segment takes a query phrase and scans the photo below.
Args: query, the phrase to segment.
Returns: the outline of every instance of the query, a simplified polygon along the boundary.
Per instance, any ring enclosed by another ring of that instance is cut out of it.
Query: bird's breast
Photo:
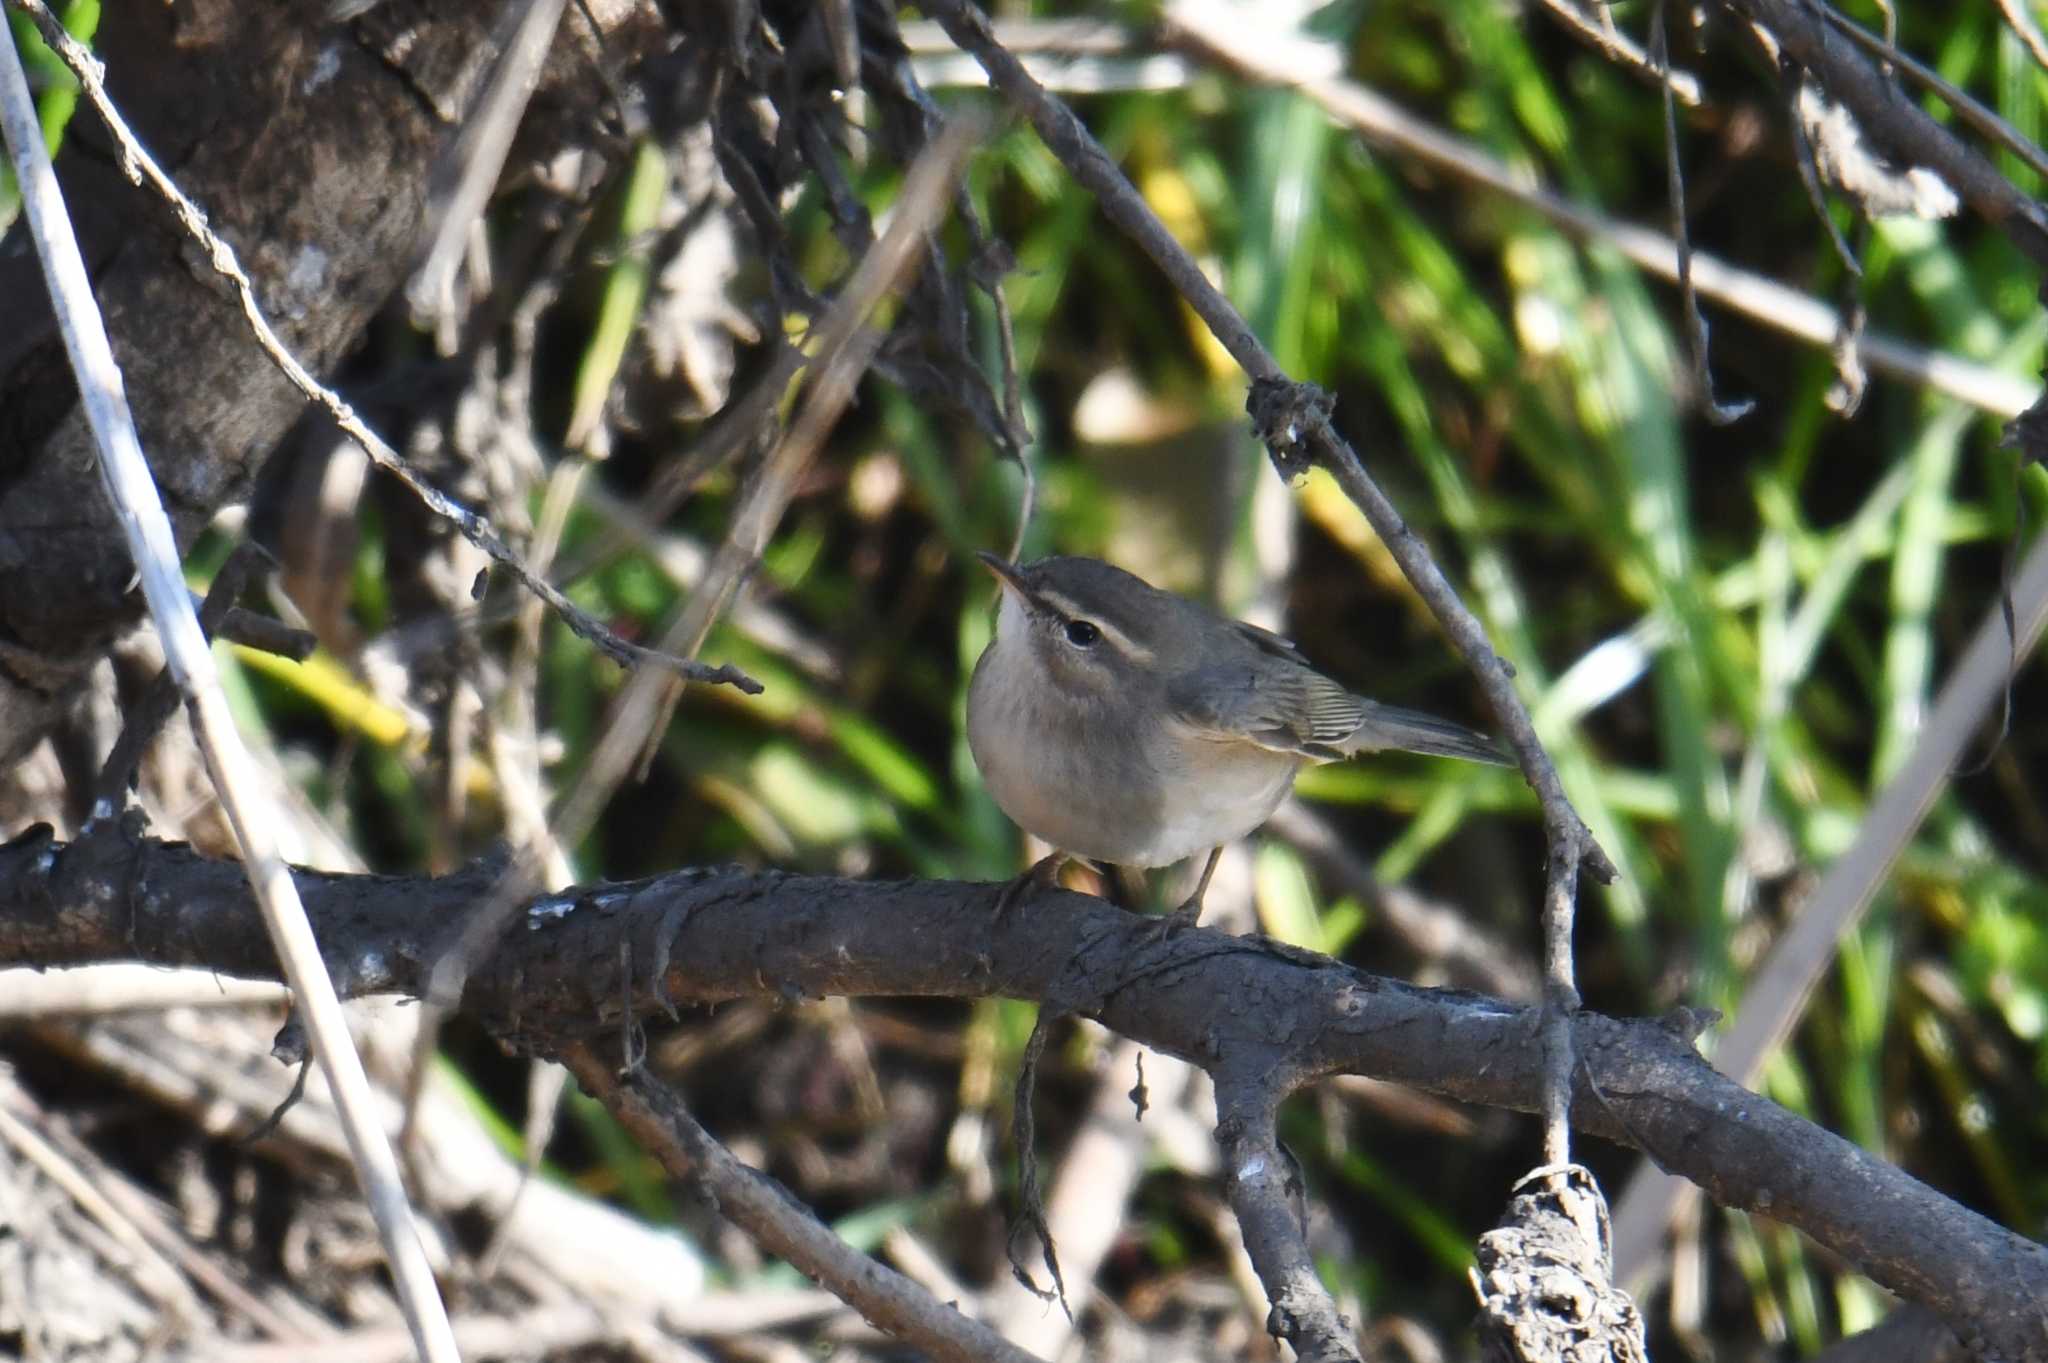
[[[1262,824],[1289,789],[1300,759],[1251,744],[1192,737],[1174,731],[1156,706],[1134,703],[1125,708],[1147,716],[1143,721],[1112,713],[1116,705],[1075,705],[1049,687],[1015,687],[986,653],[969,688],[968,739],[978,768],[998,805],[1019,826],[1064,852],[1135,868],[1164,866],[1241,836]]]

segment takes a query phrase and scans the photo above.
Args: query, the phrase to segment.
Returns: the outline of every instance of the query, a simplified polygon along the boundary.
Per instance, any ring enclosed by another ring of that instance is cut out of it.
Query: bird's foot
[[[1069,859],[1065,853],[1055,851],[1036,863],[1028,870],[1005,885],[998,897],[993,916],[997,924],[1002,923],[1011,911],[1027,899],[1057,887],[1059,874]]]
[[[1198,925],[1202,907],[1202,898],[1198,895],[1187,900],[1177,908],[1154,919],[1147,930],[1146,944],[1155,946],[1161,944],[1181,932]]]
[[[1159,920],[1152,939],[1155,944],[1181,931],[1198,925],[1205,895],[1220,859],[1222,847],[1211,849],[1197,884],[1188,898],[1178,907]]]

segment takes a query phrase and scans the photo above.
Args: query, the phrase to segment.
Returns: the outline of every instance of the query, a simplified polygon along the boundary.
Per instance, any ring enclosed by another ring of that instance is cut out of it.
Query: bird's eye
[[[1090,648],[1101,638],[1101,632],[1097,626],[1086,620],[1073,620],[1066,624],[1064,634],[1069,643],[1079,648]]]

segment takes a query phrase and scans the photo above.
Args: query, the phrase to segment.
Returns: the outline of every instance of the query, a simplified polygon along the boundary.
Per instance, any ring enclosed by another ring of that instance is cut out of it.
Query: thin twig
[[[431,484],[355,414],[351,406],[307,371],[271,328],[257,300],[253,286],[231,247],[207,225],[205,215],[164,173],[131,132],[106,93],[100,65],[65,31],[41,0],[5,0],[28,15],[74,75],[119,148],[122,167],[135,183],[147,183],[172,207],[181,224],[205,252],[209,265],[231,288],[256,341],[284,376],[310,401],[321,407],[377,464],[405,484],[431,512],[450,522],[471,542],[551,606],[573,631],[624,667],[656,663],[696,682],[731,684],[750,694],[758,694],[761,685],[737,669],[669,657],[622,639],[530,569],[502,539],[487,518],[456,502]]]
[[[1602,4],[1601,19],[1598,23],[1571,0],[1542,0],[1543,9],[1570,32],[1598,47],[1604,56],[1628,73],[1665,88],[1687,107],[1697,107],[1701,99],[1698,79],[1689,73],[1660,66],[1632,40],[1615,28],[1611,16]]]
[[[1723,404],[1715,395],[1709,358],[1708,329],[1693,282],[1693,267],[1674,105],[1668,85],[1661,96],[1668,201],[1672,234],[1676,249],[1678,281],[1685,319],[1689,350],[1700,409],[1713,425],[1728,425],[1742,418],[1755,407],[1752,399]],[[1653,0],[1649,42],[1651,58],[1661,71],[1670,69],[1666,14],[1670,0]],[[1563,1164],[1563,1158],[1551,1158],[1546,1162]]]
[[[814,330],[811,383],[788,430],[763,461],[735,511],[728,534],[698,590],[664,634],[662,647],[693,656],[762,556],[794,493],[798,480],[847,406],[884,338],[865,321],[881,298],[904,287],[924,257],[929,235],[951,199],[952,187],[981,133],[978,121],[963,117],[932,139],[910,168],[888,226],[865,255]],[[573,846],[623,778],[636,751],[643,766],[649,761],[678,695],[671,678],[635,675],[612,708],[606,727],[584,772],[562,802],[556,822],[566,845]]]
[[[930,1295],[906,1277],[846,1244],[769,1177],[744,1165],[695,1120],[672,1091],[641,1068],[622,1076],[586,1044],[570,1049],[562,1058],[585,1092],[597,1099],[674,1175],[706,1190],[722,1214],[743,1228],[762,1245],[853,1306],[878,1327],[948,1363],[1038,1363],[1032,1355]]]
[[[31,1110],[24,1093],[0,1091],[8,1101],[0,1106],[0,1145],[8,1146],[74,1203],[78,1210],[100,1226],[131,1259],[128,1270],[137,1283],[155,1298],[175,1322],[194,1326],[206,1315],[186,1277],[165,1257],[128,1215],[118,1208],[95,1176],[55,1147],[22,1116],[16,1116],[17,1109]]]
[[[1495,653],[1480,622],[1463,603],[1419,536],[1412,531],[1331,422],[1329,397],[1288,377],[1245,320],[1158,218],[1068,106],[1045,91],[991,35],[986,16],[967,0],[927,0],[925,11],[988,71],[993,85],[1033,123],[1046,145],[1097,199],[1105,214],[1145,251],[1250,377],[1252,421],[1282,475],[1304,472],[1309,458],[1324,465],[1366,517],[1474,674],[1503,727],[1542,806],[1549,852],[1545,899],[1547,1004],[1543,1029],[1556,1054],[1548,1072],[1557,1091],[1546,1100],[1546,1115],[1569,1112],[1570,1023],[1578,1001],[1571,983],[1571,915],[1581,863],[1595,876],[1611,880],[1614,869],[1573,807],[1514,687],[1507,664]],[[1291,1312],[1274,1317],[1297,1345],[1336,1338],[1335,1308],[1325,1292],[1287,1279],[1267,1278],[1270,1291],[1288,1296]],[[1568,1121],[1547,1123],[1546,1148],[1569,1145]]]
[[[1863,273],[1861,262],[1844,237],[1830,213],[1825,188],[1821,180],[1812,142],[1798,108],[1799,92],[1805,75],[1795,70],[1789,73],[1784,85],[1788,117],[1788,128],[1792,143],[1796,165],[1814,215],[1823,226],[1844,270],[1859,283]]]
[[[1013,1131],[1018,1161],[1018,1207],[1023,1222],[1039,1242],[1041,1260],[1051,1283],[1042,1288],[1033,1280],[1016,1244],[1018,1229],[1013,1223],[1005,1244],[1013,1282],[1042,1304],[1057,1303],[1071,1325],[1073,1319],[1057,1248],[1046,1211],[1037,1162],[1035,1104],[1038,1068],[1053,1027],[1072,1014],[1052,997],[1042,1002],[1019,1061],[1013,1099]]]
[[[555,892],[570,883],[574,874],[563,843],[548,826],[540,793],[537,723],[533,711],[543,619],[538,601],[523,598],[503,695],[511,714],[502,717],[495,737],[502,738],[504,725],[516,725],[521,762],[512,762],[509,741],[492,744],[510,841],[540,888]],[[468,923],[456,949],[445,956],[441,987],[421,1005],[402,1097],[403,1112],[398,1145],[410,1168],[420,1130],[421,1105],[443,1028],[459,997],[470,961],[486,939],[481,929],[506,900],[500,892]],[[530,547],[535,572],[548,574],[576,496],[589,471],[590,459],[571,455],[557,465],[549,481],[538,525]],[[499,1246],[510,1223],[511,1204],[501,1211],[492,1247]],[[511,1201],[515,1205],[532,1170],[528,1166]],[[529,1142],[529,1166],[538,1163],[538,1153]],[[555,1068],[535,1059],[531,1066]]]
[[[665,463],[633,500],[643,523],[657,526],[711,476],[758,447],[795,378],[809,362],[803,350],[779,337],[770,343],[774,354],[746,394],[726,404],[694,447],[681,458]],[[641,533],[629,527],[614,527],[596,537],[594,542],[567,559],[558,580],[573,583],[601,571],[637,547]]]
[[[912,166],[889,227],[858,267],[818,329],[819,373],[793,425],[743,499],[728,540],[684,610],[666,632],[662,647],[694,654],[730,600],[742,575],[756,563],[793,490],[795,480],[844,408],[880,337],[862,324],[875,303],[898,286],[919,256],[919,246],[944,209],[951,185],[980,133],[973,120],[963,120],[936,139]],[[670,677],[639,670],[615,701],[588,763],[558,805],[548,842],[522,848],[483,902],[469,914],[456,941],[437,958],[425,1004],[434,1026],[460,1003],[468,975],[505,928],[515,909],[542,884],[546,849],[577,847],[627,774],[637,750],[656,741],[665,722],[656,722]]]
[[[140,445],[124,389],[47,153],[25,76],[12,40],[0,44],[0,114],[32,234],[99,455],[98,465],[105,490],[128,543],[170,670],[187,697],[196,739],[282,962],[331,1088],[416,1346],[428,1363],[454,1363],[456,1347],[390,1145],[377,1121],[373,1096],[288,867],[278,853],[271,810],[264,808],[252,762],[231,717],[214,662],[181,578],[175,539]]]
[[[458,1342],[476,1358],[612,1357],[671,1360],[675,1363],[707,1363],[703,1356],[671,1343],[661,1321],[630,1311],[573,1298],[516,1311],[484,1310],[456,1318],[453,1326]],[[331,1339],[275,1342],[220,1339],[209,1343],[205,1354],[210,1363],[408,1363],[412,1356],[402,1335],[394,1330],[365,1325]],[[658,1339],[659,1350],[645,1346]]]
[[[43,1124],[40,1134],[75,1164],[89,1169],[96,1193],[128,1221],[139,1234],[196,1285],[261,1332],[279,1341],[306,1343],[325,1337],[318,1322],[295,1314],[289,1307],[274,1305],[242,1282],[216,1256],[218,1245],[199,1246],[155,1197],[100,1160],[75,1130],[60,1124]],[[18,1115],[36,1110],[32,1098],[15,1084],[0,1093],[0,1109],[10,1109]]]
[[[1829,351],[1838,378],[1825,397],[1828,407],[1844,417],[1852,417],[1860,407],[1869,379],[1859,353],[1867,318],[1861,250],[1868,245],[1872,216],[1877,210],[1866,193],[1851,193],[1858,212],[1857,230],[1860,246],[1852,247],[1833,221],[1814,143],[1818,125],[1810,133],[1807,113],[1814,104],[1822,102],[1807,73],[1796,67],[1788,67],[1784,84],[1788,109],[1788,127],[1799,173],[1815,214],[1828,233],[1845,273],[1839,288],[1840,329]]]
[[[1546,868],[1542,928],[1545,1007],[1540,1015],[1544,1033],[1543,1164],[1552,1165],[1570,1163],[1572,1074],[1575,1064],[1571,1021],[1581,1003],[1576,989],[1572,945],[1575,896],[1584,841],[1552,832]]]
[[[1540,214],[1574,237],[1611,247],[1641,269],[1671,282],[1677,279],[1676,245],[1669,236],[1611,218],[1596,208],[1545,189],[1489,153],[1420,120],[1368,88],[1340,77],[1305,76],[1285,50],[1243,42],[1243,30],[1196,24],[1185,11],[1169,9],[1167,38],[1195,49],[1203,57],[1260,83],[1298,90],[1336,120],[1376,144],[1509,199]],[[2038,386],[1959,357],[1931,351],[1882,336],[1861,336],[1856,353],[1870,368],[2008,418],[2026,410],[2038,394]],[[1701,296],[1815,346],[1831,347],[1843,329],[1838,312],[1815,298],[1701,252],[1692,253],[1693,286]]]
[[[2026,47],[2037,64],[2048,70],[2048,40],[2030,13],[2026,0],[1997,0],[2001,12],[2008,24]]]
[[[457,137],[450,140],[433,177],[423,218],[427,242],[420,263],[407,287],[407,299],[415,318],[444,317],[451,312],[455,273],[474,226],[501,174],[514,135],[536,85],[541,66],[555,34],[566,0],[518,0],[498,21],[512,30],[510,40],[497,62],[485,90]]]
[[[1129,1094],[1134,1066],[1142,1068],[1150,1102],[1161,1109],[1178,1105],[1190,1082],[1194,1068],[1178,1058],[1158,1056],[1146,1067],[1144,1048],[1134,1041],[1118,1038],[1098,1073],[1088,1111],[1060,1162],[1043,1207],[1049,1236],[1057,1245],[1076,1292],[1075,1307],[1085,1304],[1104,1260],[1129,1222],[1128,1202],[1147,1166],[1146,1156],[1159,1125],[1157,1118],[1143,1126]],[[1062,1355],[1076,1328],[1073,1317],[1046,1309],[1045,1302],[1021,1283],[997,1288],[986,1312],[1007,1335],[1032,1351],[1051,1357]]]
[[[110,819],[121,811],[147,748],[178,707],[181,699],[180,685],[167,664],[127,712],[121,733],[104,763],[93,787],[92,820]],[[269,558],[254,541],[242,541],[229,556],[212,583],[198,614],[201,631],[213,636],[244,589],[252,572]]]
[[[2036,537],[2013,586],[2011,634],[2003,601],[1985,614],[1964,654],[1944,682],[1908,759],[1863,819],[1851,847],[1835,861],[1747,985],[1744,1002],[1714,1053],[1717,1066],[1739,1083],[1752,1083],[1789,1034],[1843,935],[1854,926],[1951,779],[1983,717],[2005,685],[2011,658],[2026,656],[2048,623],[2048,535]],[[1657,1249],[1679,1198],[1690,1195],[1673,1180],[1648,1166],[1640,1170],[1617,1203],[1614,1224],[1617,1261],[1636,1271],[1659,1260]]]

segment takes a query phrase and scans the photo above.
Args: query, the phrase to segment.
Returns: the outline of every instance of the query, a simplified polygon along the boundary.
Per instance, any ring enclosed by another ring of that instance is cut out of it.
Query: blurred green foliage
[[[1904,759],[1949,659],[1996,603],[2008,540],[2043,517],[2043,479],[2000,447],[1998,419],[1881,376],[1849,418],[1833,410],[1828,355],[1710,307],[1715,389],[1757,408],[1726,428],[1699,417],[1676,296],[1601,244],[1574,241],[1541,216],[1359,143],[1304,98],[1196,69],[1180,88],[1079,98],[1079,110],[1167,222],[1206,261],[1290,372],[1339,394],[1338,421],[1467,594],[1518,675],[1571,796],[1622,872],[1583,898],[1580,969],[1591,1006],[1639,1014],[1682,1002],[1736,1009],[1759,958]],[[989,631],[990,587],[967,551],[1009,545],[1021,479],[957,419],[873,379],[786,518],[752,591],[779,629],[724,624],[704,649],[766,681],[764,697],[695,691],[663,740],[650,782],[626,790],[578,857],[587,878],[726,859],[877,876],[1003,879],[1024,865],[1018,838],[976,779],[961,734],[963,685]],[[1364,692],[1481,722],[1474,693],[1359,521],[1320,484],[1281,490],[1242,427],[1243,384],[1145,260],[1109,228],[1026,127],[1005,126],[973,166],[969,189],[1019,263],[1007,282],[1041,499],[1028,546],[1196,568],[1175,586],[1216,585],[1227,608],[1276,603],[1304,650]],[[1764,1080],[1770,1094],[2027,1233],[2048,1218],[2048,1002],[2044,686],[2032,661],[2016,667],[2011,727],[1938,803]],[[1657,94],[1544,21],[1534,7],[1337,1],[1311,20],[1355,79],[1554,188],[1635,223],[1665,221],[1665,166]],[[1288,1119],[1312,1189],[1350,1229],[1329,1273],[1371,1312],[1396,1307],[1455,1332],[1471,1310],[1460,1270],[1531,1142],[1450,1144],[1369,1122],[1340,1138],[1324,1111]],[[1448,897],[1519,950],[1531,950],[1542,843],[1534,802],[1515,775],[1393,759],[1310,772],[1299,785],[1379,874]],[[1724,23],[1678,47],[1708,98],[1680,118],[1694,239],[1701,249],[1828,299],[1843,276],[1794,172],[1779,88]],[[2047,336],[2031,272],[1998,232],[1966,216],[1942,225],[1886,220],[1866,237],[1862,295],[1874,329],[2032,379]],[[1879,1311],[1874,1292],[1779,1228],[1741,1216],[1708,1217],[1718,1286],[1704,1328],[1738,1353],[1758,1342],[1811,1351]],[[2031,135],[2048,83],[1989,4],[1899,10],[1900,41]],[[1361,903],[1277,840],[1258,849],[1255,882],[1266,929],[1386,971],[1412,966]],[[541,705],[567,779],[585,762],[618,674],[554,628],[541,665]],[[644,551],[577,584],[581,603],[643,635],[656,631],[680,597]],[[1000,1129],[1030,1010],[993,1004],[944,1012],[997,1066],[975,1097]],[[1206,1234],[1168,1199],[1149,1202],[1132,1250],[1165,1271],[1210,1252]],[[419,827],[434,795],[418,765],[359,758],[392,827]],[[583,1105],[574,1111],[634,1205],[663,1214],[642,1156]],[[666,531],[706,547],[719,543],[737,488],[725,479],[684,504]],[[814,283],[831,280],[847,258],[813,194],[793,229]],[[641,277],[613,289],[581,374],[616,372],[622,340],[615,305],[644,295]],[[627,435],[603,476],[629,491],[676,451]],[[1082,416],[1116,373],[1139,395],[1111,420]],[[358,570],[365,622],[382,614],[373,533]],[[880,211],[900,175],[854,161],[856,184]],[[609,523],[579,509],[563,552],[572,561]],[[900,1198],[872,1211],[905,1220],[940,1216],[932,1202]],[[974,333],[993,367],[994,315],[984,308]],[[1261,579],[1276,543],[1291,566],[1283,582]],[[1593,1153],[1612,1189],[1632,1161]],[[1640,32],[1647,8],[1618,4],[1617,22]]]

